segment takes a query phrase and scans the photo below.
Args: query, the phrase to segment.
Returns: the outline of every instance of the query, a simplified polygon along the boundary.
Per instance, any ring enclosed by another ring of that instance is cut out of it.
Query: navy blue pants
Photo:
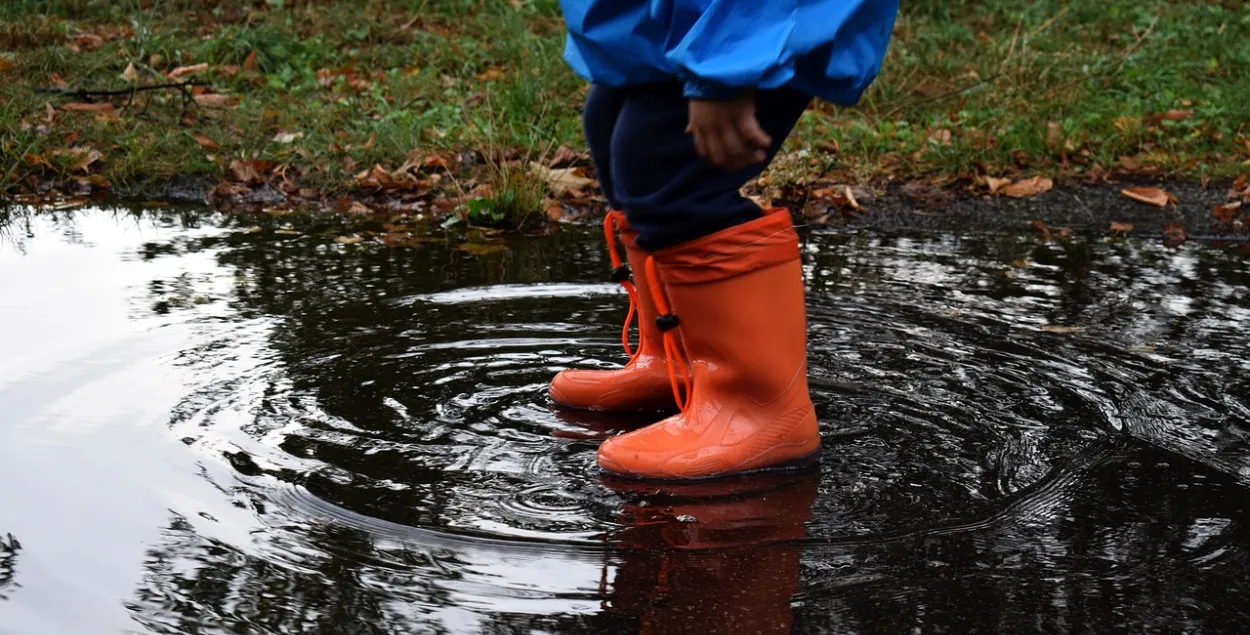
[[[761,208],[738,192],[745,183],[760,174],[774,157],[812,98],[789,88],[757,92],[757,118],[764,131],[774,140],[764,163],[731,173],[712,166],[698,155],[692,136],[685,132],[689,110],[679,82],[621,88],[592,86],[583,111],[585,134],[603,193],[613,207],[624,211],[631,226],[639,233],[638,244],[646,250],[655,250],[694,239],[761,217]]]

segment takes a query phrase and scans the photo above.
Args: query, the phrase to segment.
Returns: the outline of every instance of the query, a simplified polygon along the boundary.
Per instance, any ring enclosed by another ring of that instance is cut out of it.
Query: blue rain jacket
[[[678,79],[684,83],[686,98],[727,99],[746,89],[773,89],[785,86],[843,105],[854,105],[879,72],[898,9],[898,0],[560,0],[568,28],[565,59],[577,74],[593,83],[616,87]]]

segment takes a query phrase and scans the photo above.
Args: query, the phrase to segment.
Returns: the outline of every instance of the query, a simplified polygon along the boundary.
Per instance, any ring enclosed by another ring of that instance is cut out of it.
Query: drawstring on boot
[[[646,271],[652,297],[657,309],[656,327],[661,330],[670,382],[676,403],[683,412],[687,409],[692,391],[692,374],[677,341],[675,330],[680,324],[680,320],[670,309],[653,255],[646,259]],[[679,374],[686,379],[683,383],[679,378]],[[684,397],[682,390],[684,382]]]
[[[623,262],[618,252],[616,242],[616,227],[613,213],[609,213],[605,218],[604,231],[612,268],[611,280],[621,285],[629,297],[629,307],[626,319],[623,325],[621,334],[623,348],[632,361],[641,353],[641,345],[636,352],[631,346],[629,336],[630,328],[638,311],[638,304],[637,289],[631,278],[631,271],[628,265]],[[640,343],[642,338],[644,326],[640,319],[639,323]]]

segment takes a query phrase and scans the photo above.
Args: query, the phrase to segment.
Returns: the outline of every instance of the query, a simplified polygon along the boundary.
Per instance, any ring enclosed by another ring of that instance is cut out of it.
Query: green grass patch
[[[10,189],[31,175],[62,178],[94,172],[116,186],[188,174],[227,179],[233,161],[264,160],[287,166],[303,187],[342,192],[355,186],[354,174],[378,164],[392,169],[414,154],[474,152],[487,160],[482,179],[496,184],[478,213],[532,214],[533,177],[501,157],[534,156],[561,145],[583,149],[578,115],[586,86],[562,64],[563,28],[556,0],[254,0],[34,0],[0,6],[0,80],[5,86],[0,114],[0,187]],[[822,105],[807,112],[790,144],[818,152],[813,171],[833,170],[860,181],[883,173],[903,178],[1027,174],[1077,174],[1120,167],[1191,177],[1219,177],[1246,169],[1250,149],[1250,10],[1239,1],[1192,3],[1150,0],[1073,3],[1054,0],[919,0],[905,3],[882,75],[856,109]],[[132,65],[140,83],[161,83],[172,69],[203,63],[209,69],[180,79],[200,80],[230,100],[226,107],[197,103],[179,90],[164,90],[96,100],[116,105],[116,117],[61,108],[87,99],[39,92],[42,86],[78,90],[121,89],[132,84],[121,76]],[[72,148],[95,148],[103,157],[80,171],[69,161],[32,161]]]

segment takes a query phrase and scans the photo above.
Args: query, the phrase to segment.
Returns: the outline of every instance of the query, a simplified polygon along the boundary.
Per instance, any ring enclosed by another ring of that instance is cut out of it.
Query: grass
[[[33,174],[45,180],[81,178],[91,171],[117,188],[189,174],[229,180],[233,161],[271,160],[303,187],[338,192],[356,187],[355,174],[376,164],[392,169],[412,156],[476,154],[482,174],[459,177],[481,202],[469,213],[527,218],[546,192],[525,168],[527,158],[559,146],[583,150],[578,114],[586,86],[562,65],[563,27],[556,0],[118,0],[30,0],[0,5],[0,176],[3,189],[22,188]],[[1189,3],[1155,0],[1080,3],[1051,0],[919,0],[904,3],[882,76],[853,110],[821,105],[805,114],[790,146],[813,151],[791,178],[833,173],[855,182],[885,173],[900,178],[1078,174],[1115,167],[1192,178],[1227,176],[1247,169],[1250,141],[1250,10],[1240,1]],[[159,82],[173,68],[204,63],[210,68],[190,77],[231,98],[229,107],[187,104],[181,91],[141,92],[132,104],[114,97],[118,117],[60,109],[49,125],[48,104],[57,109],[81,99],[38,92],[36,88],[63,85],[69,90],[125,88],[121,75],[132,63],[142,83]],[[83,169],[70,147],[97,149],[102,158]]]

